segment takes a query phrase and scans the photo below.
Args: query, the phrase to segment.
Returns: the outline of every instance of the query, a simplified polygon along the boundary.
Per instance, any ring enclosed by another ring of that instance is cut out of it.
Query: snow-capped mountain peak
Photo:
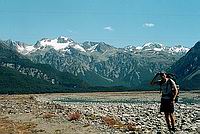
[[[109,45],[109,44],[104,43],[106,42],[95,42],[87,41],[82,44],[83,49],[84,47],[86,51],[87,49],[87,52],[92,53],[92,52],[96,52],[103,53],[107,50],[116,49],[114,47]]]
[[[142,49],[145,50],[150,50],[161,51],[165,49],[164,45],[159,43],[155,43],[149,42],[151,43],[147,43],[142,46]]]
[[[57,51],[64,52],[70,52],[70,49],[74,49],[79,51],[86,52],[84,48],[78,43],[74,42],[71,38],[63,37],[65,36],[61,36],[59,37],[54,39],[44,38],[40,39],[42,40],[36,41],[38,42],[34,45],[26,45],[16,42],[14,42],[14,45],[12,41],[13,46],[15,46],[17,51],[25,55],[28,54],[29,54],[38,50],[45,52],[50,50],[48,49],[53,49]]]
[[[127,51],[136,52],[159,52],[163,51],[169,53],[184,53],[188,52],[190,48],[189,48],[179,45],[173,47],[169,47],[159,43],[155,43],[149,42],[151,43],[147,43],[142,46],[136,46],[138,47],[133,46],[129,46],[125,47],[126,52]]]
[[[169,48],[169,51],[174,52],[181,53],[185,53],[189,51],[190,49],[186,47],[179,45]]]
[[[140,49],[134,46],[130,45],[128,46],[127,46],[124,48],[126,53],[126,51],[130,51],[131,52],[137,50],[135,49]]]
[[[38,48],[43,48],[50,47],[56,50],[57,51],[66,51],[68,49],[73,48],[78,50],[81,51],[85,52],[85,49],[77,43],[75,42],[70,38],[64,37],[65,36],[61,36],[55,39],[52,39],[44,38],[37,42],[35,46],[33,47]]]
[[[134,52],[137,51],[135,52],[142,51],[164,51],[166,47],[162,44],[158,43],[154,43],[150,42],[151,43],[146,43],[142,46],[136,46],[138,47],[133,46],[129,46],[125,48],[126,50]]]
[[[37,43],[37,46],[42,47],[47,47],[48,46],[54,48],[56,50],[65,49],[63,48],[69,47],[69,46],[73,41],[70,40],[69,42],[68,38],[64,37],[59,37],[55,39],[51,39],[45,38],[41,40]]]
[[[28,52],[33,50],[34,48],[34,47],[19,41],[15,41],[8,39],[10,40],[5,41],[5,43],[9,45],[7,46],[11,49],[17,50],[19,53],[26,54]]]
[[[75,42],[70,38],[63,36],[59,36],[57,39],[57,43],[69,43],[67,42],[72,43]]]

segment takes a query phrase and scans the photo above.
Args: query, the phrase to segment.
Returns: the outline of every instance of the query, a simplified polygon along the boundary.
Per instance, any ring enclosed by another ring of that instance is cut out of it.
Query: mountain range
[[[199,51],[200,42],[198,42],[191,49],[178,45],[173,47],[169,47],[159,43],[147,43],[141,46],[129,46],[122,48],[117,48],[103,42],[94,42],[88,41],[81,43],[79,43],[70,38],[62,36],[54,39],[44,38],[38,41],[33,45],[28,44],[18,41],[6,40],[8,41],[0,41],[0,49],[1,71],[4,70],[0,75],[2,84],[0,86],[5,86],[5,80],[10,79],[6,77],[5,72],[10,72],[17,82],[19,87],[19,88],[27,86],[26,84],[19,86],[22,82],[27,81],[29,87],[34,84],[30,82],[37,81],[38,87],[43,87],[49,90],[44,90],[44,92],[54,91],[61,92],[65,92],[65,90],[60,90],[61,87],[63,89],[77,87],[84,87],[86,88],[90,86],[97,87],[126,87],[132,89],[144,90],[153,88],[148,85],[154,75],[158,72],[166,70],[175,74],[182,89],[199,89],[200,87],[199,83],[200,79]],[[16,78],[20,77],[19,82]],[[27,77],[24,79],[23,74]],[[51,90],[54,89],[58,89],[59,86],[59,90]],[[46,88],[51,86],[52,88]],[[41,85],[38,83],[42,82]]]
[[[53,39],[44,38],[38,41],[37,41],[35,45],[30,45],[23,43],[15,41],[10,41],[9,46],[16,51],[22,55],[28,58],[35,63],[48,64],[54,68],[62,72],[69,72],[90,84],[92,86],[121,86],[128,87],[136,89],[145,89],[149,88],[149,82],[156,73],[167,69],[182,57],[189,51],[189,48],[184,47],[179,45],[174,47],[169,47],[159,43],[147,43],[142,46],[129,46],[122,48],[117,48],[103,42],[94,42],[88,41],[81,43],[79,43],[69,38],[61,36],[59,38]]]
[[[21,45],[25,45],[19,42],[14,42],[9,40],[7,41],[0,41],[0,89],[1,87],[0,93],[32,93],[53,92],[65,92],[69,90],[70,88],[87,86],[87,84],[75,76],[70,73],[66,72],[61,72],[57,70],[49,65],[45,64],[34,63],[25,56],[17,52],[16,50],[18,46],[15,44],[20,43]]]
[[[21,74],[16,76],[25,75],[29,77],[33,77],[37,83],[43,82],[41,87],[54,87],[48,90],[56,89],[59,86],[59,91],[64,92],[66,88],[73,87],[84,87],[86,88],[90,86],[97,87],[115,87],[126,87],[132,89],[144,90],[151,89],[149,83],[154,75],[159,71],[168,70],[176,75],[180,85],[184,89],[199,89],[200,87],[199,64],[199,42],[197,42],[193,48],[187,48],[180,45],[169,47],[159,43],[147,43],[141,46],[129,46],[122,48],[117,48],[103,42],[94,42],[88,41],[81,43],[76,42],[68,37],[61,36],[59,38],[53,39],[44,38],[36,42],[36,45],[31,45],[18,41],[6,40],[8,41],[0,41],[1,51],[0,55],[1,63],[1,70],[8,70],[4,72],[14,72],[6,69],[15,69],[14,74],[19,73]],[[1,85],[5,86],[4,79],[1,77]],[[43,86],[46,81],[48,86]],[[37,73],[33,74],[35,70]],[[41,74],[38,76],[34,74]],[[21,82],[23,83],[22,77]],[[62,90],[60,90],[61,86]]]

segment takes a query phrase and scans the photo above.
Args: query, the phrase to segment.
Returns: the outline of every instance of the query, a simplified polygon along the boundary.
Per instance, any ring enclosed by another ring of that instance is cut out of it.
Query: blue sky
[[[45,37],[50,38],[55,38],[59,36],[67,36],[80,43],[87,41],[102,41],[117,47],[123,47],[129,45],[140,46],[148,42],[156,42],[172,46],[179,44],[186,46],[191,47],[198,41],[200,40],[200,12],[199,8],[200,4],[200,0],[186,0],[188,1],[180,0],[0,0],[0,39],[4,40],[8,39],[19,40],[28,43],[35,44],[37,40]]]

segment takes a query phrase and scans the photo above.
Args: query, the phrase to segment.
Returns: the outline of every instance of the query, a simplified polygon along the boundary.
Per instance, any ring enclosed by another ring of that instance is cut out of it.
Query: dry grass
[[[11,101],[12,100],[16,101],[23,100],[29,100],[34,99],[34,96],[32,95],[0,95],[0,100],[7,100]]]
[[[67,118],[67,120],[71,121],[74,120],[79,120],[81,116],[82,115],[78,112],[70,112],[72,113],[68,113]]]
[[[54,113],[45,112],[44,114],[43,112],[42,118],[47,119],[54,118],[52,117],[56,117],[58,116]]]
[[[31,134],[33,129],[37,126],[36,124],[29,122],[15,122],[6,118],[0,118],[0,134]]]
[[[124,129],[130,131],[139,131],[139,129],[136,125],[135,123],[130,123],[124,124],[118,120],[113,117],[105,116],[107,117],[102,117],[103,122],[107,125],[112,128],[120,129]]]
[[[137,128],[135,123],[129,123],[125,125],[127,130],[131,131],[135,131],[139,129]]]
[[[102,121],[107,125],[110,127],[115,128],[124,128],[125,127],[124,124],[123,124],[118,120],[113,117],[105,116],[107,117],[102,117]]]

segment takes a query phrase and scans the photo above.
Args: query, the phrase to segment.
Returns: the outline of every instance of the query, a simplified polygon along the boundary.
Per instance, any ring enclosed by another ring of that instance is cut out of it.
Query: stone
[[[197,127],[196,129],[197,133],[200,133],[200,127]]]

